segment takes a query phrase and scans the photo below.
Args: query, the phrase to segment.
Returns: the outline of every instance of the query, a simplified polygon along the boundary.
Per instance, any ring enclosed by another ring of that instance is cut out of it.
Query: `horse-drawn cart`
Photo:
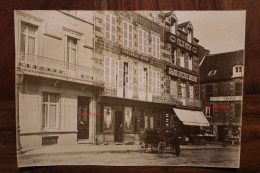
[[[163,153],[166,151],[168,151],[173,152],[174,148],[170,140],[171,140],[169,136],[169,132],[156,130],[146,130],[142,132],[140,139],[140,144],[139,148],[140,152],[146,152],[149,148],[153,152],[157,151],[159,153]]]

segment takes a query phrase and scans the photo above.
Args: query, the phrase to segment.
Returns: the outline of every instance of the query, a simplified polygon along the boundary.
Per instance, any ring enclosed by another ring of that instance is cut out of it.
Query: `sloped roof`
[[[232,79],[231,78],[233,71],[233,67],[236,65],[243,65],[243,60],[244,50],[237,50],[239,51],[228,52],[217,54],[210,55],[206,56],[202,63],[200,67],[200,81],[203,82],[208,82],[218,80]],[[211,70],[217,70],[215,75],[211,75],[211,76],[208,75]]]
[[[178,25],[179,28],[183,28],[187,27],[187,26],[189,23],[189,21],[182,23]]]

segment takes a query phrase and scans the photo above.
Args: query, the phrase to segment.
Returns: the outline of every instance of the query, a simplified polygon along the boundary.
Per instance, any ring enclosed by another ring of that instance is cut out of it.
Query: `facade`
[[[104,69],[104,78],[105,86],[103,91],[97,100],[97,112],[104,112],[104,116],[97,117],[96,122],[96,143],[137,143],[144,130],[165,129],[172,127],[174,123],[178,121],[182,126],[183,135],[191,134],[196,129],[199,134],[199,125],[208,125],[207,121],[203,115],[199,113],[201,106],[201,102],[199,96],[199,71],[198,40],[193,35],[193,28],[191,22],[179,24],[174,12],[170,12],[166,13],[153,11],[126,12],[118,11],[97,11],[95,19],[95,41],[96,61],[99,67]],[[200,122],[187,126],[181,123],[187,114],[193,114],[193,112],[200,117],[205,124],[199,124]],[[178,108],[178,115],[172,108]]]
[[[238,51],[217,54],[206,56],[203,60],[200,68],[201,72],[200,74],[201,82],[201,94],[202,104],[203,110],[211,126],[209,130],[214,134],[215,140],[222,141],[226,138],[239,138],[240,134],[242,113],[242,103],[244,67],[244,53],[243,49]]]
[[[88,143],[92,143],[94,138],[94,120],[92,116],[80,116],[80,113],[84,113],[88,112],[92,113],[96,113],[95,99],[99,89],[103,87],[103,72],[93,68],[94,61],[93,46],[94,34],[93,25],[94,13],[90,11],[14,11],[15,21],[16,59],[16,70],[17,78],[22,79],[18,85],[17,95],[19,111],[20,139],[22,148],[35,147],[52,144],[67,145],[83,141]]]
[[[199,40],[194,37],[194,30],[190,21],[179,25],[175,12],[140,11],[136,12],[130,11],[76,11],[60,10],[58,11],[15,11],[16,68],[17,86],[18,125],[20,126],[20,141],[23,148],[35,147],[54,144],[63,145],[82,143],[99,144],[114,143],[137,144],[144,130],[167,129],[177,124],[181,126],[182,135],[187,136],[201,132],[199,126],[208,126],[208,122],[201,111],[201,104],[199,92]]]

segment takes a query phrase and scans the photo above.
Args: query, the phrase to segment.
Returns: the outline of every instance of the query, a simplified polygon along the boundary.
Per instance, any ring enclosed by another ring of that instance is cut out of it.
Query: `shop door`
[[[224,126],[217,126],[218,128],[218,141],[223,142],[224,136]]]
[[[78,120],[77,127],[78,131],[77,136],[78,139],[89,139],[89,98],[87,97],[78,97],[78,116],[77,114]]]
[[[123,142],[123,112],[121,111],[116,111],[115,114],[115,142]]]

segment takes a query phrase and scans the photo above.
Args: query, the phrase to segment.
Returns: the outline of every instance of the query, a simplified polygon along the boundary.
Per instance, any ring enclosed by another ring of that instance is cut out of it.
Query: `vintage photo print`
[[[15,32],[16,107],[17,153],[18,167],[58,165],[108,165],[131,166],[189,166],[238,168],[240,163],[240,155],[244,67],[245,11],[120,11],[40,10],[15,10],[14,14]]]

